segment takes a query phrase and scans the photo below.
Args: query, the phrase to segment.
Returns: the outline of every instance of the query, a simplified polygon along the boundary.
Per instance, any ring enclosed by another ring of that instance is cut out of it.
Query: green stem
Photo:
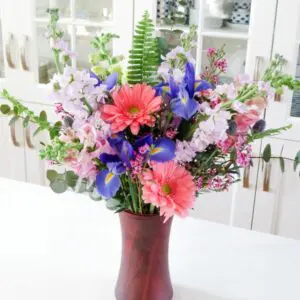
[[[155,208],[156,207],[152,204],[150,204],[150,211],[149,209],[150,213],[150,214],[154,214]]]
[[[60,74],[62,74],[62,70],[61,65],[59,59],[59,51],[55,49],[53,50],[54,56],[54,60],[57,71]]]
[[[89,103],[87,102],[86,98],[82,98],[83,103],[85,104],[90,114],[94,113],[93,112],[93,109]]]
[[[138,213],[138,202],[136,198],[135,190],[134,189],[134,185],[131,180],[130,175],[128,177],[129,188],[132,202],[133,206],[134,213]]]

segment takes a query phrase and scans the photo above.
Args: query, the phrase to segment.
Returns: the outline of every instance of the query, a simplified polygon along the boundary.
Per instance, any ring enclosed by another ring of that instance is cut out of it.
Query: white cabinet
[[[164,24],[163,16],[169,13],[162,5],[168,1],[146,0],[105,0],[101,1],[87,0],[2,0],[1,4],[0,35],[0,88],[6,88],[15,96],[25,101],[34,112],[46,110],[50,120],[55,120],[53,108],[48,101],[46,84],[55,70],[52,54],[45,34],[48,21],[47,8],[59,7],[61,14],[60,24],[71,50],[78,53],[72,62],[73,66],[88,68],[89,43],[96,34],[109,31],[121,36],[112,43],[111,48],[114,55],[127,54],[131,47],[133,27],[141,18],[145,10],[149,11],[154,21],[157,33],[163,35],[171,28],[183,31],[188,30],[188,24],[197,24],[199,35],[195,52],[198,75],[206,64],[206,51],[208,47],[221,47],[224,43],[230,68],[226,76],[221,79],[225,82],[237,74],[246,72],[256,80],[273,54],[278,52],[284,55],[288,61],[286,72],[300,77],[300,26],[299,22],[300,4],[299,0],[251,0],[249,25],[241,25],[226,23],[220,29],[215,22],[209,21],[212,13],[205,0],[194,0],[194,5],[187,13],[182,25],[177,22],[171,26]],[[255,230],[292,237],[300,238],[300,222],[297,217],[300,207],[298,174],[292,173],[292,162],[287,159],[292,158],[300,147],[300,93],[293,93],[286,91],[279,102],[270,103],[266,118],[269,127],[276,127],[289,123],[294,124],[293,129],[283,134],[276,139],[267,139],[264,143],[272,143],[274,153],[280,154],[282,144],[286,145],[283,154],[286,158],[286,172],[281,174],[278,160],[263,168],[261,160],[253,159],[254,166],[243,174],[242,181],[231,188],[228,192],[205,194],[200,196],[192,213],[194,217]],[[24,130],[20,121],[10,130],[7,126],[8,119],[1,117],[0,122],[0,176],[41,184],[45,184],[46,163],[39,160],[38,153],[39,145],[38,141],[46,136],[33,137],[34,126]],[[255,144],[255,156],[261,153],[261,143]],[[180,40],[178,34],[168,41],[174,45]]]

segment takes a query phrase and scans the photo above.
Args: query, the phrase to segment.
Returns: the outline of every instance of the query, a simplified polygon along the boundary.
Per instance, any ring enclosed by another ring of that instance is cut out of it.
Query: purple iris
[[[186,63],[186,70],[184,80],[180,85],[176,84],[173,77],[170,78],[170,92],[169,94],[171,98],[171,108],[174,114],[188,121],[198,110],[199,104],[194,98],[195,93],[199,92],[203,90],[211,89],[212,87],[208,82],[201,80],[196,81],[195,76],[195,69],[193,63]]]
[[[137,141],[134,146],[137,150],[142,147],[146,145],[150,146],[149,147],[149,151],[144,155],[148,157],[149,157],[150,161],[165,162],[172,160],[175,156],[175,152],[176,144],[172,140],[165,138],[161,138],[155,141],[153,141],[153,139],[152,135],[147,135],[137,140]]]
[[[121,185],[121,181],[119,176],[111,171],[109,170],[102,170],[104,171],[99,172],[96,178],[96,186],[97,190],[100,194],[106,198],[111,198],[115,196],[119,189]]]
[[[97,84],[94,86],[96,87],[100,86],[102,84],[106,85],[106,87],[107,91],[111,91],[114,88],[118,81],[118,73],[113,73],[107,77],[107,78],[104,83],[94,72],[90,71],[90,76],[91,78],[95,78],[97,80]]]

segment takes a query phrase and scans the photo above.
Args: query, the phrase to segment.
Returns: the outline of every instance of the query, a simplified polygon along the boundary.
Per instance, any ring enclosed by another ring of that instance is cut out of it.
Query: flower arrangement
[[[90,56],[91,70],[78,70],[71,67],[70,62],[73,54],[63,40],[63,33],[57,26],[58,10],[50,10],[49,38],[58,71],[49,83],[50,95],[54,102],[55,110],[61,121],[51,124],[44,111],[37,116],[5,90],[1,93],[12,105],[1,105],[1,112],[12,116],[11,124],[19,118],[23,118],[25,128],[31,122],[38,124],[36,134],[43,130],[49,131],[51,142],[44,145],[39,155],[53,166],[65,166],[66,171],[61,174],[54,170],[48,170],[47,174],[52,189],[59,194],[70,188],[78,192],[86,192],[95,200],[105,199],[108,207],[118,212],[129,211],[135,214],[159,214],[167,219],[175,215],[185,217],[194,205],[197,195],[206,191],[223,191],[239,179],[239,169],[251,165],[251,143],[258,139],[277,134],[284,130],[288,130],[290,126],[268,130],[262,116],[267,104],[286,86],[291,89],[300,89],[300,83],[289,76],[282,74],[283,58],[276,56],[260,82],[253,82],[245,75],[240,75],[230,84],[219,85],[218,76],[228,69],[224,50],[208,49],[209,64],[201,76],[197,76],[192,51],[196,32],[195,28],[182,36],[181,44],[166,55],[161,63],[157,42],[153,35],[154,27],[147,12],[137,27],[129,57],[128,68],[124,68],[124,57],[112,57],[106,46],[117,35],[103,34],[93,41],[94,52]],[[265,151],[264,158],[270,160],[271,152]],[[300,162],[300,151],[295,160],[296,167]]]

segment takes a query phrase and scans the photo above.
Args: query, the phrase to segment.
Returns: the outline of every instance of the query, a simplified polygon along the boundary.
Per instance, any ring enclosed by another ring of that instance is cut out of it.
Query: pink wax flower
[[[55,108],[55,113],[58,114],[64,111],[63,107],[61,103],[55,103],[55,107],[54,110]]]
[[[155,97],[155,90],[151,87],[145,84],[137,84],[132,87],[126,85],[122,86],[119,90],[113,93],[114,104],[107,104],[102,106],[102,119],[111,125],[112,131],[115,133],[122,131],[128,127],[130,127],[132,134],[137,135],[139,132],[140,126],[145,125],[153,127],[155,123],[155,117],[152,115],[160,109],[162,102],[161,97]]]
[[[228,69],[228,67],[227,60],[225,59],[220,59],[215,62],[215,65],[221,72],[226,73]]]
[[[170,139],[176,138],[175,137],[177,134],[177,130],[172,129],[168,129],[165,134],[166,137]]]
[[[236,138],[232,136],[228,136],[226,140],[222,141],[221,140],[218,144],[217,142],[217,146],[221,149],[222,153],[227,154],[229,153],[232,148],[235,144],[236,140]]]
[[[185,218],[188,214],[188,209],[193,207],[195,200],[195,193],[197,189],[196,184],[194,183],[192,175],[183,167],[176,164],[173,160],[166,163],[152,163],[152,170],[148,170],[143,173],[141,179],[143,186],[143,199],[145,203],[150,203],[160,208],[160,214],[165,216],[165,221],[167,220],[175,214]]]
[[[259,113],[255,110],[251,110],[248,112],[243,114],[239,114],[235,117],[235,121],[237,125],[238,131],[240,133],[244,133],[248,132],[249,128],[257,122],[260,118],[260,117]]]
[[[207,53],[208,56],[211,57],[215,55],[216,55],[217,51],[215,48],[208,48]]]

